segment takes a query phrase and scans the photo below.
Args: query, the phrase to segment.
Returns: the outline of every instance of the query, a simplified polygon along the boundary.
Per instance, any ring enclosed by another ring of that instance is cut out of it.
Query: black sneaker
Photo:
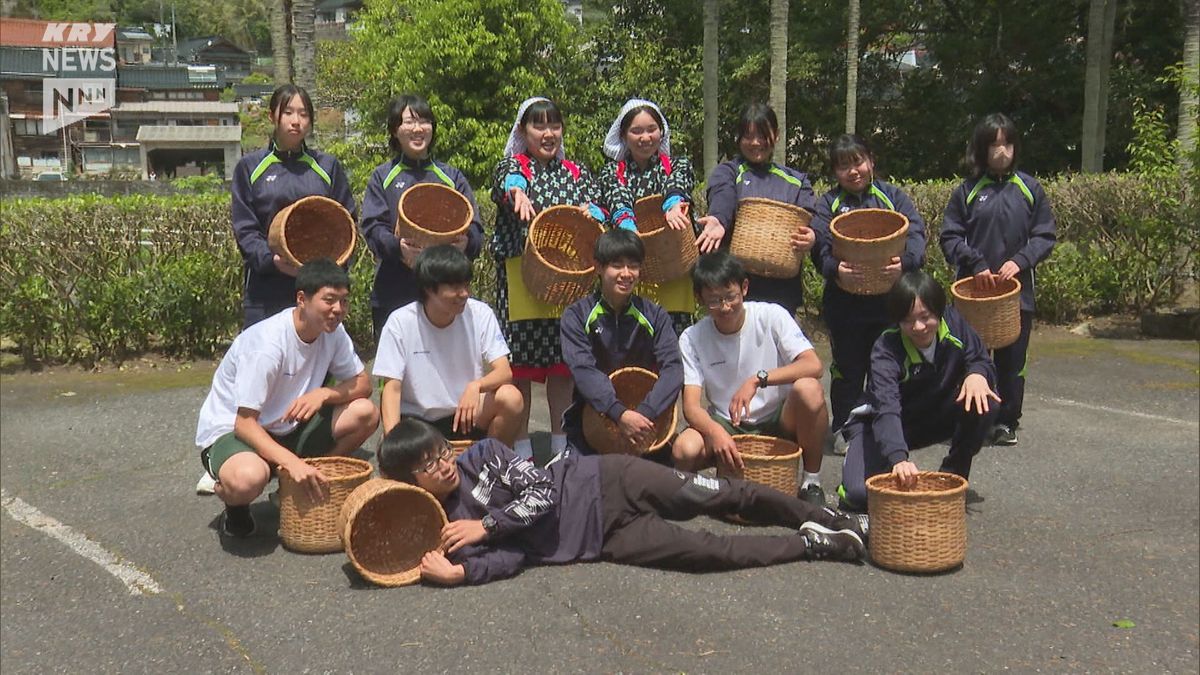
[[[866,555],[866,548],[860,536],[852,529],[833,530],[814,522],[810,521],[803,524],[799,529],[799,535],[804,538],[808,549],[808,559],[812,560],[861,561]]]
[[[234,506],[226,505],[221,527],[222,533],[230,537],[243,538],[250,536],[255,531],[255,523],[251,514],[249,505]]]
[[[847,529],[852,531],[859,535],[861,540],[866,544],[869,540],[869,518],[867,514],[863,513],[850,513],[833,509],[826,507],[824,510],[830,515],[831,519],[829,527],[834,530],[842,530]]]
[[[1006,424],[996,424],[992,430],[992,446],[1014,446],[1018,444],[1018,440],[1015,426],[1010,426]]]
[[[801,487],[798,491],[797,496],[802,500],[813,505],[823,507],[826,505],[826,496],[821,486],[816,483],[812,483],[807,486]]]

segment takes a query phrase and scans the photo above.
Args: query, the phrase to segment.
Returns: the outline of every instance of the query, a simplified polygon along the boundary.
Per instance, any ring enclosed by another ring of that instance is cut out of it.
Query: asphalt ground
[[[798,672],[818,669],[851,672],[993,671],[1196,672],[1200,669],[1200,397],[1200,349],[1196,342],[1098,340],[1040,328],[1034,335],[1020,446],[983,449],[973,469],[967,561],[956,572],[905,576],[867,565],[819,562],[715,574],[674,573],[599,563],[529,569],[514,579],[476,588],[374,588],[358,578],[343,554],[303,555],[284,550],[276,537],[277,511],[265,498],[254,505],[260,532],[247,541],[223,542],[215,530],[221,503],[192,493],[201,468],[191,440],[212,364],[164,365],[138,372],[21,374],[0,378],[0,453],[4,514],[0,519],[0,669],[5,673],[88,672]],[[840,458],[827,455],[821,478],[830,493],[840,480]],[[915,452],[918,467],[935,468],[945,446]],[[692,525],[732,534],[747,529],[701,518]],[[537,403],[534,426],[545,429],[544,403]]]

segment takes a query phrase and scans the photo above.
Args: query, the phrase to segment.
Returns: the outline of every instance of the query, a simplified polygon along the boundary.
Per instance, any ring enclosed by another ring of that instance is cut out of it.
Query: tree
[[[291,22],[291,4],[289,0],[268,0],[270,4],[270,27],[274,77],[277,85],[292,82],[293,74],[292,57]]]
[[[778,118],[780,133],[780,137],[774,149],[773,160],[779,164],[786,164],[789,139],[787,120],[788,41],[788,30],[789,4],[788,0],[771,0],[770,29],[771,68],[770,73],[770,103]]]
[[[316,76],[315,57],[315,0],[291,0],[292,12],[292,43],[294,54],[294,80],[297,85],[315,93]]]
[[[860,13],[860,0],[848,0],[848,17],[846,58],[846,118],[845,131],[852,134],[856,132],[857,114],[858,79],[858,40]]]
[[[709,175],[718,163],[718,131],[719,109],[718,81],[719,43],[718,33],[720,8],[718,0],[705,0],[703,18],[704,26],[703,49],[703,101],[704,105],[703,138],[703,168],[705,176]]]
[[[1087,54],[1084,99],[1081,170],[1087,173],[1103,172],[1108,92],[1108,82],[1112,53],[1112,43],[1117,0],[1090,0],[1088,18]]]
[[[1180,87],[1179,120],[1178,124],[1179,160],[1185,173],[1194,168],[1193,164],[1197,156],[1197,118],[1200,114],[1200,47],[1200,0],[1184,0],[1189,6],[1186,13],[1186,35],[1184,43]]]

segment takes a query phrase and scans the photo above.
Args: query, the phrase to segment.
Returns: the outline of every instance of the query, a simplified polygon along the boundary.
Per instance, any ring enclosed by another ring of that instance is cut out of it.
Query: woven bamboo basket
[[[340,266],[348,262],[353,252],[356,240],[356,223],[348,211],[335,200],[320,196],[307,196],[279,211],[272,220],[268,234],[268,243],[271,250],[289,264],[298,267],[305,263],[318,258],[331,258]]]
[[[954,474],[938,472],[919,472],[915,488],[899,489],[896,478],[890,473],[873,476],[867,480],[869,517],[871,526],[869,547],[872,560],[881,567],[901,572],[940,572],[960,566],[965,558],[967,541],[965,507],[967,480]]]
[[[1020,300],[1021,284],[1017,279],[997,280],[995,288],[990,290],[976,289],[974,277],[966,277],[955,282],[951,288],[955,307],[978,334],[988,349],[999,349],[1013,344],[1020,336]]]
[[[792,278],[799,274],[804,255],[794,249],[791,243],[791,236],[802,228],[808,228],[811,221],[811,214],[797,206],[763,198],[744,198],[739,201],[730,248],[730,253],[742,262],[747,272],[770,278]]]
[[[677,406],[673,404],[653,421],[657,436],[644,446],[635,446],[627,442],[620,432],[617,422],[600,414],[590,405],[586,406],[582,414],[583,433],[588,444],[600,454],[625,454],[640,455],[659,449],[667,444],[674,432],[677,422]],[[614,371],[610,376],[617,397],[627,408],[634,409],[650,393],[659,376],[652,372],[638,367],[628,367]]]
[[[420,562],[425,553],[439,547],[442,528],[448,523],[444,510],[436,498],[421,488],[389,479],[377,478],[365,483],[353,492],[343,506],[338,517],[338,530],[350,563],[364,579],[379,586],[392,587],[412,584],[420,581]]]
[[[662,208],[664,196],[658,194],[640,198],[633,207],[639,235],[645,247],[645,258],[641,272],[641,281],[655,284],[667,282],[688,274],[700,256],[692,229],[676,230],[668,226]]]
[[[403,193],[399,201],[395,233],[398,238],[406,239],[422,247],[452,243],[455,238],[467,232],[474,215],[470,201],[458,191],[443,184],[421,183],[412,186]]]
[[[744,462],[744,470],[740,471],[718,464],[717,474],[721,477],[739,478],[767,486],[791,495],[797,494],[799,485],[799,461],[803,452],[797,444],[790,440],[760,435],[741,434],[732,436]]]
[[[599,224],[575,206],[560,205],[546,208],[538,214],[530,225],[522,262],[522,276],[527,289],[542,302],[554,305],[567,305],[589,293],[595,282],[594,246],[603,230]]]
[[[343,504],[354,489],[369,479],[373,470],[370,462],[350,457],[318,457],[304,460],[322,472],[328,482],[328,499],[316,505],[312,502],[304,489],[285,472],[280,472],[279,481],[280,504],[279,535],[284,545],[291,550],[306,553],[330,553],[342,550],[342,543],[337,530],[337,518]]]
[[[448,442],[456,458],[462,454],[477,441],[467,439],[461,440],[449,440]]]
[[[894,283],[881,269],[890,264],[893,257],[899,257],[904,252],[909,225],[907,217],[900,213],[884,209],[858,209],[843,213],[832,220],[830,226],[833,256],[844,262],[867,266],[869,270],[860,283],[847,285],[838,280],[837,284],[849,293],[860,295],[878,295],[886,293]]]

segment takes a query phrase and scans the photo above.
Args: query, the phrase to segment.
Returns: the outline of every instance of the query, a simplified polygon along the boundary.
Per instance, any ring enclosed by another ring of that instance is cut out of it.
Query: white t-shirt
[[[215,373],[210,391],[201,409],[195,441],[198,447],[206,448],[223,435],[233,431],[238,408],[259,410],[259,421],[268,432],[277,435],[287,434],[298,425],[281,419],[294,401],[306,393],[322,386],[328,372],[339,382],[355,377],[365,369],[355,352],[352,341],[341,324],[333,333],[322,333],[311,343],[304,343],[297,334],[293,321],[293,309],[289,308],[248,328],[235,339]]]
[[[482,377],[485,365],[510,353],[492,309],[485,303],[469,298],[465,309],[448,327],[438,328],[430,322],[421,303],[413,302],[393,311],[382,330],[372,375],[401,381],[401,417],[415,416],[432,421],[453,415],[467,384]]]
[[[748,301],[744,303],[746,315],[742,328],[736,334],[728,335],[720,333],[711,317],[706,317],[684,331],[679,341],[684,369],[684,386],[702,386],[710,403],[709,414],[729,420],[728,408],[733,395],[745,380],[756,375],[759,370],[770,370],[791,363],[801,354],[813,347],[793,318],[781,307],[773,303]],[[746,421],[754,423],[768,417],[785,402],[788,388],[783,386],[770,386],[757,390],[751,401]]]

